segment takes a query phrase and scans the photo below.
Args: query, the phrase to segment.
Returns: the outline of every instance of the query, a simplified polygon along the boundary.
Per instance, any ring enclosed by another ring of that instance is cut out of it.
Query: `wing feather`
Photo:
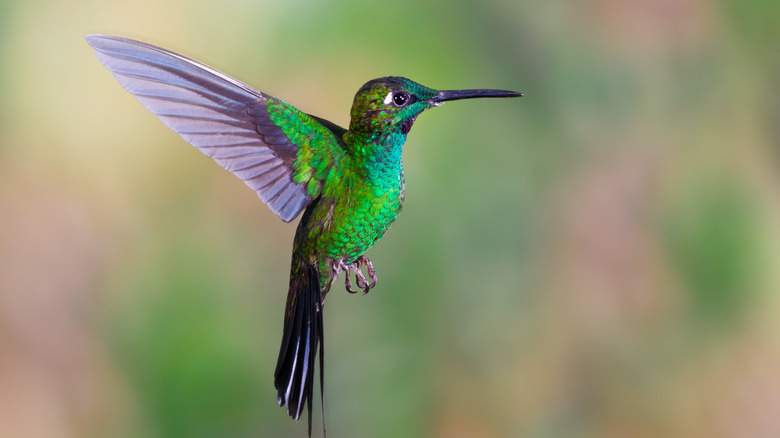
[[[296,135],[294,122],[285,124],[283,129],[269,116],[268,101],[278,106],[286,104],[199,62],[159,47],[126,38],[102,35],[91,35],[86,37],[102,64],[111,71],[122,86],[131,93],[150,111],[159,117],[164,124],[227,170],[233,173],[253,189],[272,211],[288,222],[295,218],[318,193],[309,193],[307,186],[312,173],[297,172],[299,148],[304,147],[308,151],[319,148],[319,162],[331,167],[336,160],[321,160],[333,151],[341,152],[339,135],[343,130],[336,133],[317,119],[295,110],[295,123],[304,125],[310,131],[315,130],[320,139],[325,136],[327,144],[313,145],[309,138]],[[290,137],[296,137],[297,145]]]

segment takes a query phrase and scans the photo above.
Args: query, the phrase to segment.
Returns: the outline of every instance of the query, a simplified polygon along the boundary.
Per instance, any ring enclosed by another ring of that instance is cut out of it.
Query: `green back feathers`
[[[313,118],[285,102],[274,98],[267,101],[267,105],[269,117],[298,149],[293,171],[293,181],[300,184],[306,184],[308,196],[314,198],[321,192],[323,183],[335,169],[333,165],[344,159],[345,153],[340,140],[335,133]]]

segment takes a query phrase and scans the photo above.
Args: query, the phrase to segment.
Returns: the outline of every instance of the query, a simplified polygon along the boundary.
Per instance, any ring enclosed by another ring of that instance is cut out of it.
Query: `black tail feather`
[[[305,403],[308,409],[308,432],[311,437],[312,406],[315,362],[318,347],[320,358],[320,386],[321,404],[323,400],[323,382],[324,354],[322,304],[322,296],[317,266],[301,261],[297,268],[293,270],[286,307],[283,337],[275,373],[275,386],[278,392],[278,402],[280,406],[287,406],[287,413],[298,422]],[[324,405],[323,408],[323,434],[325,433],[324,424]]]

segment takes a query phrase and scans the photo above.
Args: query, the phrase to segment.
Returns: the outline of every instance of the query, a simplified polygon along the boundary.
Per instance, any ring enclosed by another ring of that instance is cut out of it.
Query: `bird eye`
[[[398,107],[401,107],[407,104],[409,100],[409,96],[406,92],[402,91],[398,91],[393,93],[392,100],[394,105]]]

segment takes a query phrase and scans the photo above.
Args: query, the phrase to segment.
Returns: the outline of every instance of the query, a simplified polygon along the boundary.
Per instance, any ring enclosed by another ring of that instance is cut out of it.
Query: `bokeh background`
[[[524,99],[456,102],[424,114],[416,124],[405,147],[407,202],[398,223],[368,254],[379,269],[380,283],[368,296],[351,296],[336,286],[326,303],[326,420],[331,437],[780,437],[780,150],[780,2],[759,0],[427,1],[101,1],[1,0],[0,5],[0,437],[303,437],[306,425],[293,423],[276,404],[272,378],[280,338],[294,225],[282,223],[244,185],[165,128],[114,81],[82,38],[90,32],[135,37],[189,55],[313,113],[345,125],[354,92],[369,78],[401,74],[436,88],[506,88],[526,92]],[[314,434],[319,436],[320,413],[315,409]]]

